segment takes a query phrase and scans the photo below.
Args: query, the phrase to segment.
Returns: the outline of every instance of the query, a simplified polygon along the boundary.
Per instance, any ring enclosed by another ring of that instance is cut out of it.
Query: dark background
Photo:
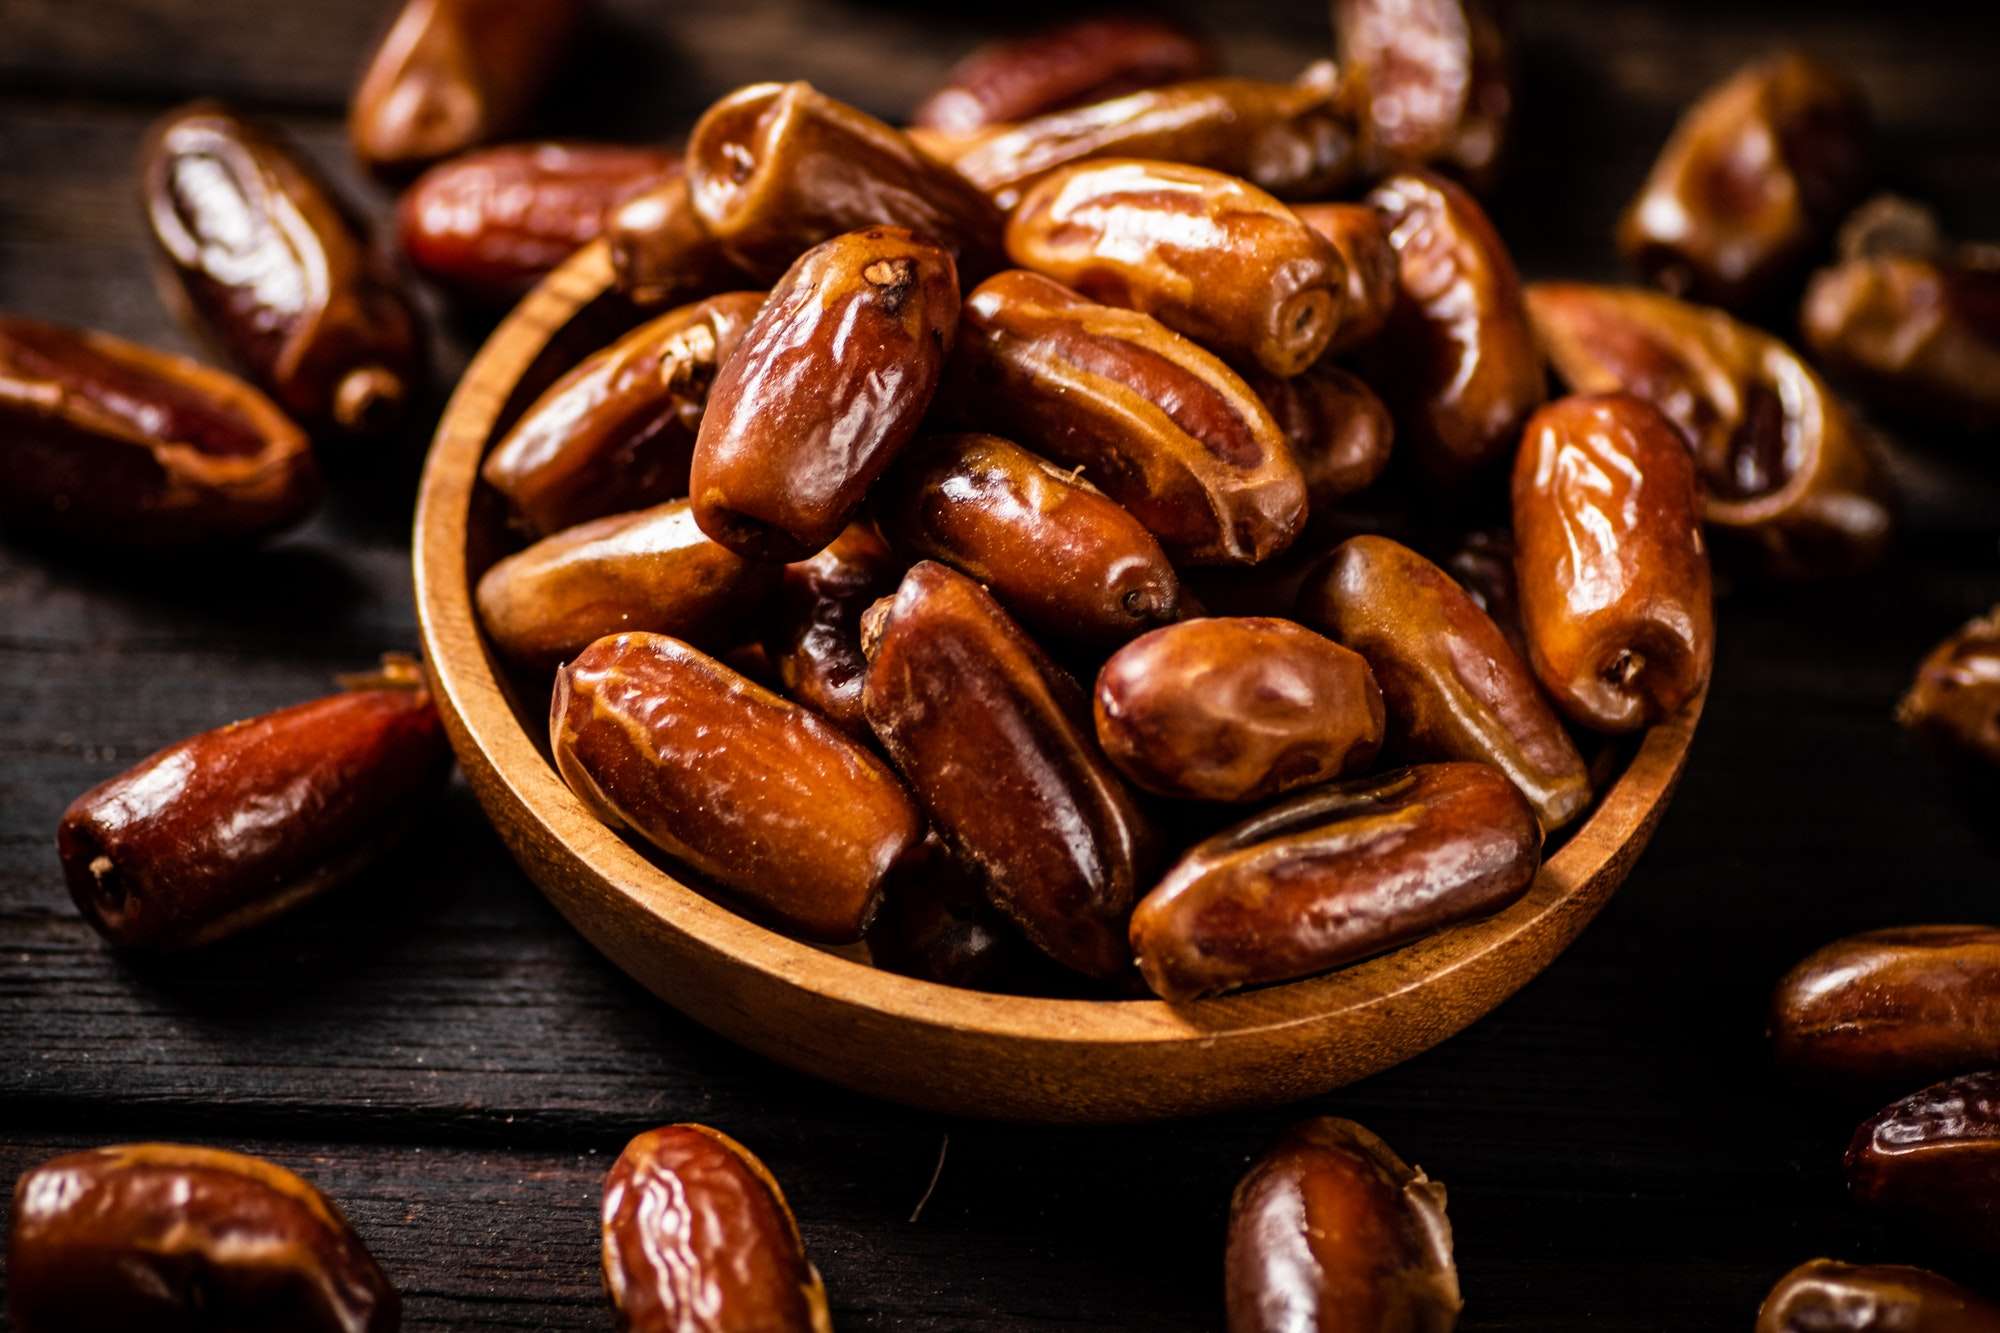
[[[231,560],[172,564],[0,543],[0,1178],[77,1145],[162,1136],[249,1149],[304,1171],[346,1210],[407,1298],[407,1328],[604,1328],[594,1217],[602,1171],[630,1134],[671,1119],[711,1121],[762,1153],[790,1193],[844,1329],[1205,1329],[1220,1325],[1219,1264],[1227,1195],[1248,1160],[1292,1116],[1328,1111],[1361,1119],[1449,1185],[1470,1330],[1747,1328],[1763,1291],[1786,1267],[1813,1255],[1935,1263],[1977,1280],[1979,1268],[1867,1220],[1843,1200],[1837,1154],[1865,1105],[1785,1086],[1767,1066],[1761,1005],[1782,968],[1832,935],[1895,922],[1995,918],[2000,838],[1993,787],[1959,775],[1898,734],[1889,713],[1915,659],[1950,627],[2000,598],[1993,448],[1910,436],[1896,457],[1911,513],[1900,551],[1881,571],[1839,586],[1733,587],[1722,606],[1715,690],[1679,795],[1647,857],[1580,944],[1494,1016],[1436,1052],[1304,1107],[1149,1128],[1058,1130],[946,1121],[854,1097],[730,1048],[654,1002],[581,943],[511,864],[461,787],[408,850],[337,899],[222,951],[146,969],[112,958],[69,907],[51,845],[59,811],[84,788],[182,735],[324,692],[330,676],[414,643],[406,537],[420,437],[347,464],[327,512],[268,550]],[[1522,5],[1520,157],[1494,212],[1530,276],[1615,276],[1609,228],[1681,106],[1738,63],[1789,39],[1855,69],[1879,109],[1884,178],[1937,204],[1966,236],[2000,238],[2000,40],[1962,15],[1833,0],[1782,5],[1566,0]],[[387,5],[215,0],[5,0],[0,5],[0,306],[188,350],[149,288],[130,167],[142,127],[174,101],[216,93],[275,116],[380,216],[388,196],[353,179],[340,132],[344,98]],[[546,129],[636,139],[678,135],[711,97],[752,78],[803,76],[892,119],[984,32],[1069,12],[1066,6],[859,5],[799,0],[613,2]],[[1322,5],[1234,3],[1209,11],[1235,69],[1284,77],[1328,46]],[[442,357],[454,372],[479,330],[455,328]],[[922,1218],[909,1219],[949,1135],[949,1154]]]

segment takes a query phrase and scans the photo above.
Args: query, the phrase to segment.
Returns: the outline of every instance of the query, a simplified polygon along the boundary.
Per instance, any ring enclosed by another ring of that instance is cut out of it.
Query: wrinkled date
[[[1336,0],[1334,6],[1341,103],[1358,127],[1358,147],[1364,169],[1372,174],[1427,165],[1443,167],[1482,190],[1493,181],[1504,146],[1513,103],[1505,35],[1492,8],[1479,0]]]
[[[1525,893],[1539,868],[1542,831],[1525,799],[1499,770],[1476,762],[1418,766],[1328,785],[1296,795],[1192,847],[1141,902],[1131,918],[1131,946],[1148,985],[1161,997],[1176,1004],[1243,987],[1314,975],[1503,908]]]
[[[803,254],[779,282],[715,380],[694,449],[690,488],[698,522],[715,540],[750,557],[797,560],[815,553],[840,533],[872,484],[916,430],[936,390],[958,324],[959,294],[954,266],[947,252],[899,227],[876,227],[836,237]]]
[[[642,1133],[626,1146],[606,1178],[601,1208],[601,1246],[605,1285],[621,1329],[629,1333],[830,1333],[831,1325],[822,1279],[808,1258],[794,1216],[779,1186],[763,1163],[736,1140],[704,1125],[677,1124]]]
[[[1864,182],[1868,111],[1858,87],[1838,71],[1795,52],[1785,52],[1748,66],[1703,97],[1684,115],[1618,227],[1619,247],[1648,277],[1675,295],[1732,308],[1752,303],[1796,268],[1826,235]]]
[[[1970,925],[1931,925],[1878,930],[1835,941],[1805,958],[1780,981],[1772,1001],[1771,1028],[1776,1059],[1788,1068],[1824,1078],[1868,1082],[1898,1078],[1911,1082],[2000,1065],[2000,928]]]
[[[384,174],[409,171],[516,132],[567,52],[584,16],[586,0],[407,0],[370,60],[350,107],[349,135],[357,159]]]
[[[610,210],[603,229],[617,289],[635,304],[652,307],[693,300],[751,283],[750,275],[710,236],[695,212],[684,173],[677,173],[635,192]]]
[[[1530,420],[1513,469],[1512,507],[1521,612],[1535,672],[1557,703],[1573,720],[1600,731],[1629,733],[1672,715],[1699,692],[1707,680],[1713,656],[1712,582],[1702,536],[1694,466],[1674,426],[1645,401],[1623,394],[1564,398],[1542,409]]]
[[[1535,329],[1558,375],[1577,393],[1628,392],[1651,403],[1676,425],[1692,450],[1702,485],[1704,520],[1753,548],[1773,573],[1797,576],[1846,572],[1872,563],[1886,546],[1892,524],[1885,487],[1857,424],[1816,373],[1781,342],[1722,313],[1641,289],[1536,283],[1526,294]]]
[[[1911,688],[1899,704],[1897,718],[1901,724],[1944,743],[1973,758],[2000,766],[2000,605],[1983,616],[1974,618],[1937,646],[1920,664]]]
[[[1386,324],[1396,302],[1399,261],[1379,214],[1366,204],[1326,203],[1295,204],[1292,211],[1341,255],[1346,284],[1341,320],[1326,350],[1336,354],[1353,350],[1377,336]]]
[[[1300,619],[1328,632],[1366,658],[1383,693],[1389,720],[1388,751],[1407,758],[1477,760],[1494,765],[1518,786],[1550,832],[1574,819],[1590,801],[1590,782],[1582,758],[1540,692],[1528,666],[1517,658],[1497,626],[1447,574],[1413,551],[1384,537],[1362,536],[1346,541],[1299,595]]]
[[[739,264],[764,276],[782,272],[799,254],[840,233],[881,225],[905,228],[944,247],[971,279],[1001,266],[1001,213],[975,186],[919,149],[906,134],[800,82],[756,84],[736,91],[713,105],[695,126],[687,146],[688,187],[694,210],[707,230]]]
[[[1307,496],[1303,476],[1272,416],[1240,377],[1213,355],[1142,313],[1094,304],[1052,280],[1017,269],[989,279],[968,296],[953,370],[951,407],[966,419],[993,424],[1065,466],[1079,467],[1150,530],[1178,563],[1251,565],[1287,547],[1306,521]]]
[[[380,677],[357,683],[365,686],[203,733],[160,751],[74,800],[59,821],[57,846],[70,892],[84,917],[115,946],[168,951],[212,942],[287,911],[354,875],[399,839],[423,812],[423,800],[442,787],[452,764],[440,721],[413,663],[391,658]]]
[[[1101,667],[1094,694],[1095,729],[1105,754],[1135,783],[1160,795],[1225,802],[1256,801],[1366,767],[1380,747],[1385,723],[1381,694],[1365,661],[1357,654],[1289,620],[1261,617],[1197,618],[1150,632],[1122,648]]]
[[[1545,397],[1545,376],[1513,262],[1483,211],[1462,188],[1434,175],[1407,172],[1384,181],[1368,197],[1387,229],[1398,263],[1398,298],[1385,331],[1365,349],[1371,375],[1395,413],[1400,434],[1426,472],[1439,481],[1461,481],[1510,453],[1527,416]]]
[[[1306,480],[1310,512],[1315,518],[1376,481],[1388,464],[1395,432],[1387,407],[1367,384],[1358,377],[1323,360],[1293,378],[1254,375],[1247,380],[1282,431]]]
[[[76,1333],[80,1330],[146,1329],[151,1333],[394,1333],[400,1326],[400,1298],[345,1218],[308,1181],[268,1161],[230,1152],[161,1142],[104,1147],[54,1158],[23,1174],[16,1183],[8,1258],[10,1311],[16,1333]]]
[[[830,943],[860,939],[876,909],[884,876],[923,833],[922,819],[900,782],[879,759],[813,712],[782,698],[674,638],[647,632],[601,638],[558,671],[551,707],[551,750],[569,787],[610,827],[632,829],[800,936]]]
[[[1957,1247],[2000,1255],[2000,1071],[1967,1074],[1932,1085],[1885,1108],[1859,1127],[1845,1155],[1849,1190],[1862,1203],[1924,1223]]]
[[[1321,1116],[1296,1125],[1256,1163],[1237,1186],[1231,1202],[1225,1268],[1228,1333],[1450,1333],[1462,1308],[1444,1186],[1407,1165],[1380,1137],[1351,1121]]]
[[[576,366],[540,396],[486,459],[480,475],[507,500],[515,522],[532,534],[547,535],[594,518],[640,508],[687,495],[695,441],[713,380],[762,306],[763,295],[739,291],[678,308],[647,323]]]
[[[1124,927],[1142,879],[1150,869],[1150,832],[1117,774],[1096,750],[1082,695],[977,583],[940,564],[927,561],[912,568],[896,594],[863,625],[869,665],[864,697],[865,713],[878,738],[919,796],[942,838],[984,876],[992,899],[1043,952],[1066,966],[1094,977],[1116,977],[1131,967]]]
[[[1173,620],[1179,611],[1179,581],[1159,544],[1133,516],[1074,472],[1062,469],[998,436],[965,433],[922,440],[906,454],[875,497],[875,512],[890,543],[913,559],[936,559],[978,579],[1012,612],[1036,630],[1060,638],[1120,642],[1149,627]]]
[[[1152,86],[1197,78],[1213,71],[1214,53],[1198,36],[1166,20],[1136,15],[1110,15],[1053,26],[1021,38],[984,45],[954,67],[943,84],[912,112],[912,125],[957,135]]]
[[[603,231],[612,208],[647,184],[681,172],[678,153],[610,144],[536,142],[501,146],[464,155],[430,169],[403,194],[396,211],[401,249],[420,272],[478,303],[497,306],[509,303]]]
[[[1347,278],[1339,252],[1275,198],[1236,177],[1186,164],[1113,158],[1058,168],[1029,187],[1009,217],[1005,236],[1008,255],[1015,263],[1055,279],[1093,300],[1142,311],[1238,363],[1254,363],[1272,375],[1293,376],[1320,357],[1342,320]]]
[[[1771,1290],[1760,1311],[1754,1333],[2000,1333],[2000,1308],[1960,1285],[1927,1270],[1899,1265],[1855,1265],[1821,1259],[1806,1262],[1785,1275]]]
[[[949,985],[989,991],[1009,991],[1037,978],[1049,965],[991,904],[979,873],[955,856],[934,832],[898,866],[885,887],[883,905],[868,935],[869,955],[876,966],[905,975]]]
[[[288,144],[214,103],[198,102],[175,112],[152,129],[143,158],[143,200],[163,271],[186,311],[289,412],[310,425],[326,423],[354,433],[381,433],[401,421],[424,371],[424,347],[415,314],[385,260],[371,249],[327,187]]]
[[[872,526],[853,524],[821,552],[784,570],[771,634],[764,645],[785,693],[855,736],[873,738],[861,708],[866,665],[860,638],[860,619],[871,603],[894,592],[907,565],[897,560]]]
[[[519,664],[546,669],[569,659],[605,635],[631,630],[668,634],[697,645],[726,647],[779,585],[781,566],[746,560],[709,539],[697,526],[689,502],[678,500],[631,513],[614,515],[574,526],[499,561],[477,582],[476,601],[484,629],[503,655]]]
[[[176,546],[246,538],[289,526],[309,512],[319,499],[319,475],[306,437],[267,398],[232,376],[113,337],[11,316],[0,316],[0,519],[96,543],[143,546]]]

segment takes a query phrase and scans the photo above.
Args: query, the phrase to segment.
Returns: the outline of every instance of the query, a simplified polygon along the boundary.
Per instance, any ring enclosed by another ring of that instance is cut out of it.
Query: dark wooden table
[[[1640,868],[1576,948],[1495,1015],[1440,1050],[1306,1107],[1185,1124],[1081,1131],[948,1122],[858,1098],[740,1053],[654,1002],[575,937],[510,862],[461,787],[415,844],[351,891],[234,947],[146,968],[109,955],[70,909],[51,847],[58,812],[80,790],[181,735],[322,692],[330,675],[413,643],[406,538],[420,440],[345,464],[327,513],[261,554],[166,564],[0,543],[0,1178],[76,1145],[161,1136],[247,1148],[303,1170],[346,1209],[407,1298],[408,1328],[603,1328],[594,1214],[602,1172],[629,1134],[668,1120],[707,1120],[750,1143],[786,1183],[844,1329],[1215,1329],[1221,1240],[1228,1193],[1249,1158],[1292,1116],[1323,1110],[1360,1118],[1449,1185],[1470,1330],[1745,1328],[1771,1279],[1816,1253],[1977,1269],[1875,1225],[1843,1202],[1837,1155],[1862,1108],[1786,1087],[1767,1066],[1760,1009],[1777,973],[1817,942],[1864,926],[2000,916],[2000,832],[1992,786],[1973,787],[1898,734],[1889,712],[1915,658],[1956,622],[2000,598],[2000,492],[1991,458],[1912,437],[1896,453],[1910,508],[1906,540],[1880,572],[1840,586],[1733,587],[1722,609],[1715,691],[1678,799]],[[384,5],[368,0],[7,0],[0,8],[0,306],[186,348],[149,287],[130,168],[142,127],[172,102],[217,93],[277,117],[380,215],[388,198],[354,179],[342,149],[342,104]],[[1738,62],[1790,39],[1854,67],[1880,110],[1885,179],[1935,201],[1968,236],[2000,237],[2000,43],[1991,27],[1845,0],[1786,3],[1525,3],[1520,162],[1495,211],[1530,275],[1612,276],[1609,227],[1681,105]],[[751,78],[803,76],[892,117],[993,21],[960,6],[792,0],[623,0],[608,11],[548,128],[634,139],[677,134],[712,96]],[[1237,69],[1284,76],[1326,48],[1322,4],[1216,5],[1210,15]],[[440,359],[455,370],[481,330],[449,322]],[[1021,23],[1067,9],[1032,0],[1000,11]]]

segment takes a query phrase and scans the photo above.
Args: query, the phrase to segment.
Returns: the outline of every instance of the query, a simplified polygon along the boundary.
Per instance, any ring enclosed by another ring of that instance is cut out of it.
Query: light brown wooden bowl
[[[779,935],[708,899],[596,820],[566,787],[546,757],[546,699],[516,698],[476,625],[470,582],[503,548],[497,499],[475,483],[488,443],[547,383],[635,317],[612,295],[606,249],[590,246],[532,292],[485,344],[447,407],[423,477],[414,541],[416,596],[426,657],[451,740],[478,799],[517,860],[563,914],[603,953],[672,1006],[728,1037],[783,1063],[870,1094],[954,1114],[1048,1121],[1129,1121],[1283,1102],[1313,1095],[1385,1068],[1441,1042],[1492,1010],[1549,963],[1581,930],[1629,872],[1667,804],[1687,752],[1703,700],[1650,731],[1586,822],[1544,865],[1529,894],[1506,911],[1330,974],[1175,1009],[1157,1001],[1040,999],[984,994],[905,978]]]

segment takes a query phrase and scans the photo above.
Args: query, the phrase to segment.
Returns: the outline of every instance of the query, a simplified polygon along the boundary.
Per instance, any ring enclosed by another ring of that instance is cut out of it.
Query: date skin
[[[1955,255],[1930,256],[1899,254],[1851,258],[1816,274],[1808,287],[1800,319],[1806,344],[1831,373],[1891,413],[1968,432],[1990,431],[2000,426],[2000,252],[1990,247],[1966,247]]]
[[[1197,35],[1169,21],[1132,14],[1089,18],[1043,28],[1024,37],[985,44],[952,68],[943,85],[918,105],[911,118],[912,125],[949,134],[959,134],[1153,86],[1197,78],[1214,71],[1214,51]]]
[[[262,394],[230,375],[117,338],[16,316],[0,315],[0,521],[96,545],[175,547],[244,540],[288,527],[311,511],[320,497],[319,473],[305,435]]]
[[[1619,249],[1648,278],[1673,295],[1734,309],[1753,304],[1797,269],[1826,236],[1865,183],[1869,114],[1860,90],[1844,73],[1795,52],[1783,52],[1745,67],[1701,98],[1683,117],[1618,226]]]
[[[526,667],[548,671],[604,636],[629,630],[669,634],[690,643],[716,648],[730,646],[751,623],[780,584],[781,566],[746,560],[709,539],[698,528],[688,501],[677,500],[643,510],[596,519],[559,532],[499,561],[478,580],[475,598],[485,632],[506,658]]]
[[[719,241],[709,235],[695,212],[684,172],[680,171],[639,190],[609,210],[604,230],[617,289],[635,304],[649,308],[692,301],[751,283],[751,275],[728,255]]]
[[[511,303],[576,251],[602,234],[612,208],[650,183],[681,173],[680,154],[663,150],[601,143],[529,142],[494,147],[453,158],[428,170],[403,193],[396,210],[400,248],[419,272],[473,303],[498,308]]]
[[[1294,376],[1320,356],[1343,320],[1347,278],[1339,252],[1276,198],[1236,177],[1197,166],[1132,158],[1105,158],[1059,168],[1029,187],[1007,220],[1007,254],[1017,264],[1057,280],[1095,301],[1142,311],[1238,364],[1254,364],[1273,376]]]
[[[1540,692],[1529,668],[1516,656],[1497,626],[1448,575],[1412,550],[1386,538],[1365,535],[1347,540],[1300,591],[1299,619],[1331,635],[1366,658],[1383,693],[1389,721],[1387,753],[1411,760],[1475,760],[1491,764],[1513,781],[1532,804],[1545,830],[1553,832],[1578,816],[1591,800],[1589,777],[1580,754]]]
[[[1260,800],[1365,768],[1380,748],[1385,724],[1381,694],[1363,658],[1292,621],[1264,617],[1193,618],[1143,635],[1114,654],[1100,669],[1094,695],[1094,723],[1101,748],[1128,778],[1149,791],[1169,797],[1236,803]]]
[[[1545,374],[1513,262],[1483,211],[1464,188],[1430,173],[1403,173],[1383,181],[1369,196],[1397,256],[1398,296],[1385,331],[1365,349],[1368,380],[1380,390],[1395,416],[1399,435],[1432,480],[1448,483],[1464,482],[1509,455],[1529,414],[1545,399]]]
[[[1513,470],[1512,507],[1520,607],[1534,671],[1558,706],[1574,721],[1603,733],[1631,733],[1672,715],[1699,693],[1710,675],[1714,638],[1710,572],[1702,535],[1694,466],[1671,422],[1640,398],[1617,394],[1568,397],[1544,407],[1530,420]]]
[[[784,271],[799,255],[836,235],[878,225],[905,228],[946,249],[969,278],[984,276],[1002,265],[1001,212],[969,181],[918,148],[906,134],[801,82],[755,84],[716,102],[695,126],[687,145],[688,186],[693,208],[705,230],[747,271],[768,277]]]
[[[823,1281],[808,1258],[793,1213],[771,1172],[745,1147],[725,1134],[701,1124],[676,1124],[645,1132],[629,1142],[607,1175],[601,1206],[601,1251],[606,1290],[624,1333],[832,1333]]]
[[[1395,430],[1388,409],[1370,387],[1357,376],[1323,360],[1291,378],[1252,374],[1247,381],[1279,425],[1306,480],[1311,515],[1316,519],[1348,497],[1366,489],[1382,475],[1390,459]]]
[[[843,944],[860,938],[877,909],[883,879],[898,859],[922,838],[923,821],[904,787],[881,761],[813,712],[782,698],[677,639],[637,631],[599,639],[558,671],[551,707],[551,749],[561,775],[582,801],[613,829],[629,828],[734,894],[761,915],[806,939]]]
[[[1066,467],[1077,467],[1149,529],[1178,565],[1255,564],[1286,548],[1305,524],[1307,500],[1304,478],[1271,414],[1239,376],[1218,358],[1142,313],[1094,303],[1049,278],[1015,269],[984,282],[967,297],[952,374],[950,407],[958,417],[991,425]]]
[[[1118,643],[1178,615],[1179,581],[1158,543],[1133,516],[1077,474],[1059,467],[996,435],[962,434],[923,439],[900,460],[875,497],[875,513],[892,545],[910,558],[938,560],[980,581],[1015,615],[1038,632],[1058,638]]]
[[[166,1143],[135,1143],[58,1156],[26,1172],[16,1181],[8,1256],[10,1313],[16,1333],[76,1333],[80,1330],[144,1329],[151,1333],[394,1333],[400,1326],[400,1298],[344,1217],[309,1182],[273,1163],[238,1153]]]
[[[1703,491],[1703,515],[1713,534],[1747,548],[1767,572],[1786,578],[1849,573],[1875,562],[1887,546],[1893,523],[1886,484],[1875,464],[1861,428],[1817,374],[1783,343],[1724,314],[1642,289],[1551,283],[1530,285],[1526,298],[1535,329],[1558,376],[1576,393],[1628,392],[1647,401],[1673,421],[1692,450]]]
[[[1352,1121],[1320,1116],[1294,1126],[1252,1166],[1235,1190],[1231,1203],[1225,1264],[1227,1333],[1450,1333],[1462,1308],[1444,1186],[1407,1165],[1382,1139]]]
[[[855,523],[812,558],[784,567],[774,625],[765,647],[784,692],[859,739],[873,740],[861,705],[866,666],[860,638],[861,616],[875,601],[894,592],[907,565],[898,560],[873,527]]]
[[[762,293],[734,292],[682,306],[647,323],[575,366],[532,404],[483,463],[480,476],[507,500],[514,523],[535,536],[546,536],[591,519],[642,508],[687,495],[695,443],[712,384],[764,302]]]
[[[2000,1255],[2000,1071],[1986,1071],[1952,1077],[1891,1104],[1859,1127],[1846,1153],[1846,1175],[1851,1194],[1864,1205],[1913,1220],[1957,1248]]]
[[[1932,925],[1885,929],[1840,939],[1807,956],[1781,980],[1772,999],[1770,1023],[1775,1057],[1787,1069],[1819,1079],[1868,1084],[1898,1080],[1905,1084],[2000,1065],[2000,928],[1972,925]]]
[[[1303,203],[1292,205],[1295,215],[1339,252],[1346,277],[1341,321],[1326,349],[1331,355],[1348,352],[1372,340],[1385,327],[1397,299],[1398,258],[1380,216],[1367,204],[1333,203]]]
[[[835,237],[802,255],[773,290],[717,376],[697,436],[689,484],[698,523],[712,538],[749,558],[800,560],[822,549],[844,528],[871,486],[917,430],[936,390],[959,322],[959,294],[955,267],[948,252],[900,227],[875,227]]]
[[[1940,1275],[1919,1268],[1897,1265],[1855,1265],[1819,1258],[1791,1270],[1772,1288],[1760,1311],[1754,1333],[2000,1333],[2000,1308]]]
[[[1507,40],[1493,7],[1478,0],[1335,0],[1334,12],[1340,103],[1357,127],[1358,151],[1364,170],[1371,174],[1425,166],[1437,166],[1483,190],[1493,183],[1504,147],[1513,107]]]
[[[1440,556],[1438,564],[1456,580],[1476,606],[1493,620],[1523,663],[1531,661],[1522,615],[1516,573],[1516,547],[1511,532],[1505,530],[1479,529],[1466,533]]]
[[[897,592],[863,623],[869,666],[864,695],[864,711],[880,742],[915,790],[941,838],[984,877],[991,900],[1050,958],[1089,977],[1112,978],[1130,971],[1125,924],[1152,859],[1151,833],[1119,777],[1094,746],[1087,707],[1078,691],[976,582],[938,563],[926,561],[909,570]]]
[[[445,781],[453,763],[436,710],[412,663],[391,659],[378,687],[354,689],[205,732],[162,750],[78,797],[61,816],[56,841],[66,880],[80,913],[114,946],[137,951],[177,950],[214,942],[281,914],[352,877],[401,839]]]
[[[1148,985],[1162,998],[1178,1005],[1231,990],[1315,975],[1498,910],[1524,894],[1539,868],[1542,831],[1525,799],[1497,768],[1475,762],[1420,765],[1300,792],[1191,848],[1137,906],[1130,928],[1131,946]]]
[[[359,435],[382,435],[404,420],[425,372],[424,334],[391,266],[366,242],[350,214],[290,144],[214,102],[203,101],[173,111],[151,129],[142,158],[142,197],[167,296],[302,424]]]
[[[898,865],[885,889],[883,906],[868,934],[870,956],[876,967],[941,984],[986,991],[1015,992],[1038,979],[1049,965],[990,903],[980,874],[957,856],[932,832],[915,852]]]
[[[357,159],[382,175],[402,175],[517,132],[570,48],[586,14],[585,0],[406,0],[367,66],[349,109],[349,138]]]
[[[1912,685],[1898,706],[1897,719],[1902,725],[1938,741],[1969,758],[2000,766],[2000,605],[1970,621],[1936,647],[1920,664]]]

